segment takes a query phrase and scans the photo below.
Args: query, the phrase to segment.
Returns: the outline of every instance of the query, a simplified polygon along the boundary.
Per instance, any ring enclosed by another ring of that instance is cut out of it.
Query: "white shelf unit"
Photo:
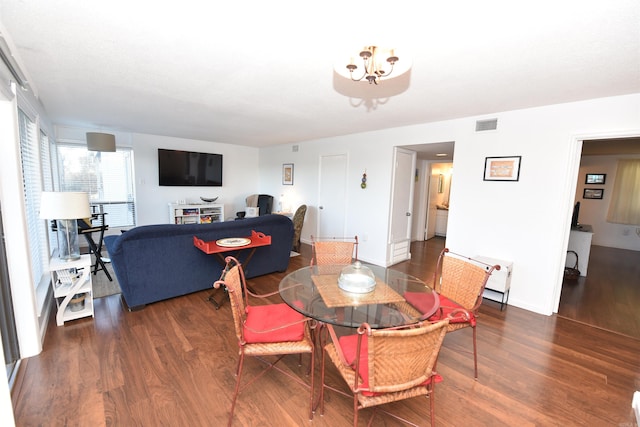
[[[169,222],[172,224],[201,224],[217,222],[224,222],[224,204],[183,204],[169,203]]]
[[[513,267],[513,262],[482,256],[477,256],[475,259],[485,264],[492,265],[500,265],[500,270],[493,270],[493,271],[486,284],[483,297],[500,303],[500,311],[507,304],[509,295],[512,271]],[[488,270],[489,267],[484,267]]]
[[[82,255],[78,260],[68,261],[62,260],[55,255],[50,260],[49,267],[54,296],[57,307],[56,322],[58,326],[62,326],[64,322],[86,317],[94,317],[93,291],[92,287],[91,270],[91,255]],[[75,306],[69,305],[75,295],[81,295],[84,294],[84,306],[76,310]]]

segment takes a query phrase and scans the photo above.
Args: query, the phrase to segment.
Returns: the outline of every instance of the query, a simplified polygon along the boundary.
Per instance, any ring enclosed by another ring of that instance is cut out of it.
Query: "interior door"
[[[347,154],[338,154],[336,155],[324,155],[320,157],[319,190],[317,232],[317,237],[341,237],[345,236],[346,214],[346,198],[347,166]]]
[[[411,230],[414,184],[414,176],[416,165],[416,152],[399,148],[395,148],[394,153],[394,163],[391,204],[390,232],[388,242],[389,246],[388,251],[388,263],[391,265],[406,260],[410,259]]]
[[[436,225],[438,185],[439,181],[438,176],[431,173],[430,174],[429,191],[427,211],[428,211],[427,218],[427,223],[425,239],[427,240],[435,236]]]

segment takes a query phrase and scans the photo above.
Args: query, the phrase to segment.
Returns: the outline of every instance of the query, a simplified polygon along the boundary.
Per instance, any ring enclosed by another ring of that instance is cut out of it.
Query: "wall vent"
[[[292,152],[298,152],[299,150],[299,146],[297,145],[293,145],[292,148]]]
[[[485,120],[480,120],[476,121],[476,129],[475,127],[476,132],[492,130],[496,130],[497,128],[497,119],[489,119]]]

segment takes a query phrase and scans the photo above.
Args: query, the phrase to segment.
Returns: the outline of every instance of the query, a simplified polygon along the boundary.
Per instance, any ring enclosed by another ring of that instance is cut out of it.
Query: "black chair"
[[[274,197],[270,195],[262,194],[254,194],[246,197],[246,207],[259,207],[259,216],[271,214],[272,213]],[[245,218],[246,211],[236,212],[236,220],[239,220]]]
[[[259,216],[270,214],[272,213],[272,210],[274,198],[273,196],[264,194],[260,194],[258,197],[257,207],[259,208]]]

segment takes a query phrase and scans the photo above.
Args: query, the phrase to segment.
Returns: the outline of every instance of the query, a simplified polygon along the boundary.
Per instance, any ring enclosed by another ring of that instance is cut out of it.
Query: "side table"
[[[57,307],[56,322],[58,326],[62,326],[64,322],[90,316],[94,317],[93,295],[91,275],[91,255],[82,255],[78,260],[68,261],[61,260],[55,254],[50,260],[49,267],[54,295]]]

